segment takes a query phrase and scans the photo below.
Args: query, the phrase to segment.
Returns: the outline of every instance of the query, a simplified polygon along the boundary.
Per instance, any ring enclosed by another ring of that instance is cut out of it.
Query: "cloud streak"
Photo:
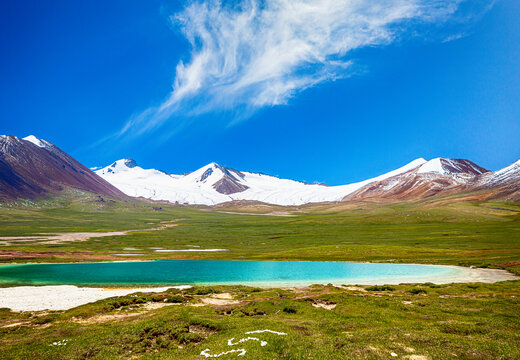
[[[324,82],[349,77],[355,70],[351,52],[362,48],[387,45],[401,40],[403,36],[417,34],[423,29],[442,26],[450,22],[465,23],[474,18],[475,14],[488,9],[493,1],[477,0],[253,0],[244,0],[232,3],[217,0],[191,1],[183,11],[171,17],[172,24],[180,29],[191,45],[191,52],[187,60],[180,61],[176,68],[172,92],[162,104],[148,109],[130,119],[118,135],[132,134],[137,135],[155,129],[167,121],[177,121],[203,114],[237,109],[246,114],[263,107],[285,104],[299,92]],[[449,34],[454,40],[459,34]]]

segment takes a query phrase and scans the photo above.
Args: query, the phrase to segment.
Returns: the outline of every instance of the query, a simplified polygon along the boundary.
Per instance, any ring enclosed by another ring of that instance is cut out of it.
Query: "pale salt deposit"
[[[123,296],[139,292],[162,292],[171,288],[180,289],[184,289],[192,287],[187,285],[152,288],[107,289],[101,288],[82,288],[70,285],[58,285],[56,286],[25,286],[4,288],[0,288],[0,308],[8,308],[14,311],[32,311],[55,310],[65,310],[96,301],[112,297]]]

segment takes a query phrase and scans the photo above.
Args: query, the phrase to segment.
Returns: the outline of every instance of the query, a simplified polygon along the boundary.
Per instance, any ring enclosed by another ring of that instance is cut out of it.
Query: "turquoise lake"
[[[267,286],[325,284],[329,283],[340,284],[361,284],[413,282],[435,282],[436,279],[443,278],[458,274],[461,270],[454,267],[446,266],[398,264],[333,262],[279,261],[217,261],[195,260],[166,260],[162,261],[83,263],[43,264],[5,265],[0,266],[0,285],[50,285],[63,284],[97,286],[124,285],[171,285],[188,284],[193,285],[238,284]]]

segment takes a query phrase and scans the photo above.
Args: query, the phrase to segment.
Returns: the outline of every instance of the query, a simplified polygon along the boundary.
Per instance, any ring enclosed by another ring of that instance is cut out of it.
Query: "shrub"
[[[221,292],[212,288],[199,288],[195,290],[195,294],[198,295],[206,295],[215,293],[219,293]]]
[[[408,291],[408,292],[415,295],[421,294],[425,294],[428,292],[424,289],[420,288],[413,288]]]
[[[396,289],[393,287],[388,285],[384,285],[380,286],[376,285],[377,286],[371,286],[366,288],[367,291],[393,291]]]
[[[290,314],[298,313],[296,312],[298,311],[294,308],[289,306],[285,306],[283,309],[283,312]]]
[[[431,288],[441,288],[441,286],[436,284],[430,283],[426,283],[423,285],[425,285]]]
[[[166,299],[168,303],[182,303],[184,302],[184,298],[183,297],[174,295],[175,296],[168,296]]]

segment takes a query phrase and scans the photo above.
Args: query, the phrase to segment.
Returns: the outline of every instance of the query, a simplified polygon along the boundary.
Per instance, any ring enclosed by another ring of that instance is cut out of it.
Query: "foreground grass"
[[[7,359],[112,359],[120,358],[191,359],[202,358],[201,351],[209,348],[211,355],[243,347],[246,351],[245,359],[380,359],[398,358],[405,359],[520,359],[520,292],[517,282],[505,282],[493,285],[475,284],[437,286],[431,284],[384,287],[351,287],[315,286],[303,289],[264,289],[241,287],[207,287],[184,290],[171,290],[165,293],[133,296],[105,300],[66,311],[15,313],[0,309],[0,358]],[[204,298],[211,298],[220,293],[227,293],[236,303],[199,306]],[[227,341],[232,338],[236,340],[252,336],[268,342],[262,347],[257,341],[250,341],[234,346],[228,346]],[[246,335],[246,331],[264,329],[287,333],[287,335],[262,334]],[[335,306],[331,311],[312,305],[326,304]],[[228,354],[221,358],[234,358],[237,354]],[[66,345],[50,345],[65,340]]]

